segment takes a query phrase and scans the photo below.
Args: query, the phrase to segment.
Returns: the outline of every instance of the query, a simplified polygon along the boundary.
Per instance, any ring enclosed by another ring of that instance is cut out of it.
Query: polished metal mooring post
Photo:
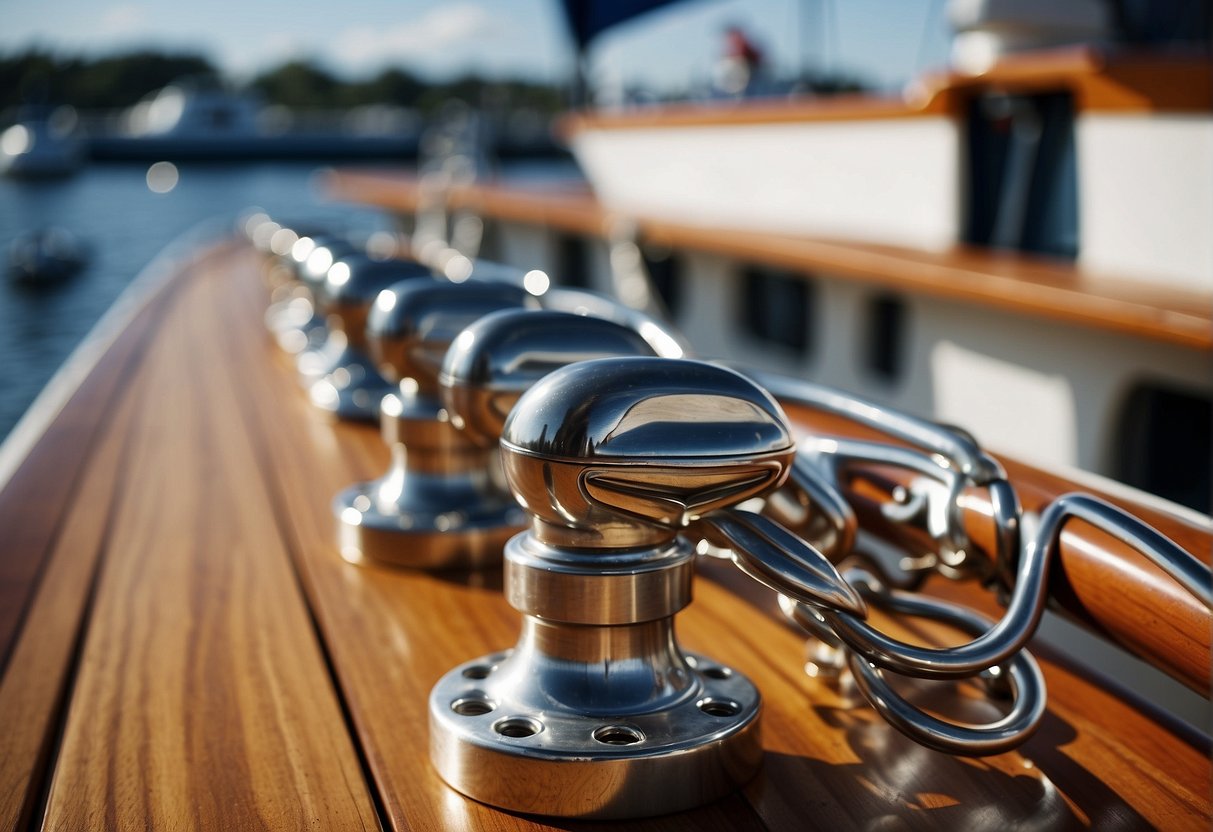
[[[431,759],[452,787],[475,799],[513,811],[570,817],[627,818],[676,812],[716,799],[754,775],[761,760],[758,690],[738,671],[707,657],[683,653],[674,636],[673,616],[690,602],[695,546],[679,532],[701,518],[773,489],[783,481],[796,449],[790,430],[775,400],[738,373],[699,362],[658,358],[619,358],[580,362],[548,374],[521,397],[508,418],[500,443],[504,468],[512,492],[531,517],[530,528],[506,544],[505,591],[510,604],[523,614],[522,632],[515,649],[458,665],[438,682],[430,696]],[[747,553],[778,585],[796,589],[799,597],[828,605],[850,592],[824,558],[811,565],[828,577],[829,590],[821,594],[786,578],[805,578],[807,564]],[[840,607],[860,611],[863,602],[842,597]]]
[[[373,258],[365,254],[353,254],[337,260],[328,270],[324,284],[322,311],[328,327],[328,336],[323,349],[299,356],[300,371],[306,378],[319,373],[320,377],[311,383],[308,394],[315,405],[343,419],[379,420],[381,399],[395,388],[381,376],[369,355],[366,334],[367,321],[373,302],[380,292],[392,285],[405,281],[418,280],[432,283],[434,278],[428,269],[415,261]],[[308,358],[316,362],[314,367],[307,364]]]
[[[438,376],[448,346],[465,327],[492,311],[525,306],[534,301],[521,287],[496,283],[453,283],[411,280],[382,291],[374,303],[367,324],[368,347],[379,370],[399,387],[381,402],[381,431],[392,452],[392,465],[381,479],[352,486],[337,495],[332,506],[339,522],[339,544],[343,557],[353,562],[370,561],[422,569],[470,569],[499,563],[504,542],[522,525],[522,514],[506,492],[492,482],[496,451],[475,444],[453,425],[440,399]]]

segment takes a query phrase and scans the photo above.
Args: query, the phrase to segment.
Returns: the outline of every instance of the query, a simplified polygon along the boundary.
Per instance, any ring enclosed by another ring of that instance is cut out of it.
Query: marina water
[[[25,232],[56,226],[73,232],[87,245],[89,257],[82,271],[62,283],[34,289],[0,278],[0,439],[6,436],[52,375],[132,279],[170,242],[206,222],[234,224],[238,216],[252,205],[294,221],[334,222],[347,229],[384,227],[385,220],[375,212],[326,201],[317,181],[321,168],[313,163],[270,163],[262,164],[183,164],[177,167],[175,183],[151,180],[158,187],[173,186],[163,193],[151,190],[147,165],[91,165],[69,179],[21,181],[0,177],[0,251],[7,271],[7,251],[12,240]]]

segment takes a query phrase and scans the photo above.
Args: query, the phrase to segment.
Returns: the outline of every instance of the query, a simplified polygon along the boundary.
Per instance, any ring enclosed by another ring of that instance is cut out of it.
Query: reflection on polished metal
[[[323,303],[329,334],[324,348],[314,353],[305,353],[299,357],[300,372],[306,377],[312,375],[309,361],[315,360],[322,375],[309,389],[312,401],[319,407],[345,419],[378,420],[380,400],[394,388],[379,373],[367,353],[366,324],[371,307],[379,292],[396,283],[407,280],[433,281],[431,271],[414,261],[374,259],[364,254],[354,254],[340,259],[329,268],[324,284]]]
[[[578,361],[617,356],[642,356],[655,354],[649,343],[634,330],[602,318],[544,310],[504,310],[485,316],[461,332],[446,354],[439,379],[444,402],[454,425],[478,446],[497,449],[506,418],[521,395],[542,378],[558,368]]]
[[[300,283],[311,303],[312,317],[306,326],[309,336],[309,346],[298,353],[296,362],[303,385],[308,388],[334,366],[334,362],[341,349],[341,344],[328,344],[329,331],[327,317],[327,277],[329,268],[341,258],[364,253],[360,248],[347,239],[330,240],[326,238],[317,242],[313,247],[299,249],[300,244],[305,243],[308,238],[301,238],[292,256],[300,258],[297,270]]]
[[[673,616],[690,602],[694,547],[680,532],[699,518],[745,514],[729,507],[776,487],[785,477],[796,446],[780,409],[770,396],[737,373],[700,362],[654,358],[620,358],[580,362],[547,375],[522,396],[507,420],[501,442],[504,469],[515,496],[532,517],[530,530],[512,539],[506,547],[505,589],[509,602],[525,616],[517,648],[458,666],[439,681],[430,697],[431,755],[438,772],[456,789],[478,800],[515,811],[561,816],[620,818],[663,814],[692,807],[719,797],[753,776],[760,762],[759,694],[746,677],[705,657],[683,654],[674,637]],[[748,569],[812,602],[860,613],[863,604],[822,557],[808,563],[767,542],[745,556]]]
[[[328,268],[336,258],[358,252],[358,248],[347,238],[332,234],[318,234],[314,236],[298,236],[289,249],[279,257],[287,272],[285,281],[275,292],[265,318],[267,325],[282,348],[291,353],[298,354],[318,348],[325,340],[327,333],[323,314],[319,311],[320,290]]]
[[[366,325],[369,351],[383,375],[400,386],[381,400],[382,435],[392,451],[392,466],[382,478],[350,487],[336,496],[333,508],[339,520],[339,543],[343,557],[354,562],[372,561],[426,569],[468,569],[499,563],[504,542],[522,525],[522,512],[493,481],[495,452],[476,445],[452,425],[440,399],[438,376],[448,346],[465,327],[491,312],[534,303],[521,287],[500,283],[413,281],[393,285],[378,295]]]
[[[604,295],[582,289],[552,288],[539,294],[540,303],[546,308],[609,320],[635,331],[651,346],[656,355],[669,358],[679,358],[691,356],[692,352],[689,344],[678,330],[645,312],[628,307]]]

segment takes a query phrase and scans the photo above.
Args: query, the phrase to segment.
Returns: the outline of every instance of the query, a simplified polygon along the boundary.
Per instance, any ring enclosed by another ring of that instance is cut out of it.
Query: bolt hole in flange
[[[644,740],[643,732],[629,726],[615,725],[601,726],[593,732],[593,738],[597,741],[604,744],[621,746],[634,745]]]
[[[536,720],[526,717],[510,717],[498,721],[493,726],[494,731],[500,735],[512,738],[525,738],[536,734],[543,730],[542,724]]]
[[[741,705],[731,700],[713,698],[709,697],[699,700],[696,704],[702,712],[711,716],[722,717],[729,717],[737,715],[741,710]]]
[[[707,667],[699,671],[706,677],[717,680],[722,680],[731,678],[733,674],[732,669],[725,667]]]
[[[451,709],[456,713],[462,716],[479,716],[492,712],[496,707],[495,703],[481,696],[470,696],[455,700],[451,704]]]
[[[462,672],[462,676],[468,679],[479,680],[487,678],[491,674],[495,668],[489,665],[475,665],[465,668]]]

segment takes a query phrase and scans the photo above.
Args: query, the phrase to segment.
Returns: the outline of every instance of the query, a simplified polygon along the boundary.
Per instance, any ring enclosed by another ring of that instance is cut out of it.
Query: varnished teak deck
[[[331,423],[308,405],[286,358],[274,349],[260,322],[265,301],[253,253],[223,245],[207,253],[157,295],[116,341],[0,494],[0,657],[0,829],[181,829],[542,828],[545,822],[502,813],[466,800],[444,786],[429,766],[426,707],[430,686],[455,663],[512,644],[519,620],[498,592],[499,575],[471,581],[345,564],[332,545],[331,495],[350,482],[380,475],[388,457],[374,427]],[[1051,706],[1042,731],[1020,752],[978,762],[951,759],[908,743],[864,708],[852,708],[801,672],[801,641],[772,617],[713,580],[699,579],[696,602],[678,618],[682,642],[747,672],[765,696],[763,772],[744,791],[695,812],[644,822],[639,828],[728,829],[985,828],[1098,826],[1208,829],[1210,765],[1206,740],[1155,720],[1081,675],[1046,662]]]

